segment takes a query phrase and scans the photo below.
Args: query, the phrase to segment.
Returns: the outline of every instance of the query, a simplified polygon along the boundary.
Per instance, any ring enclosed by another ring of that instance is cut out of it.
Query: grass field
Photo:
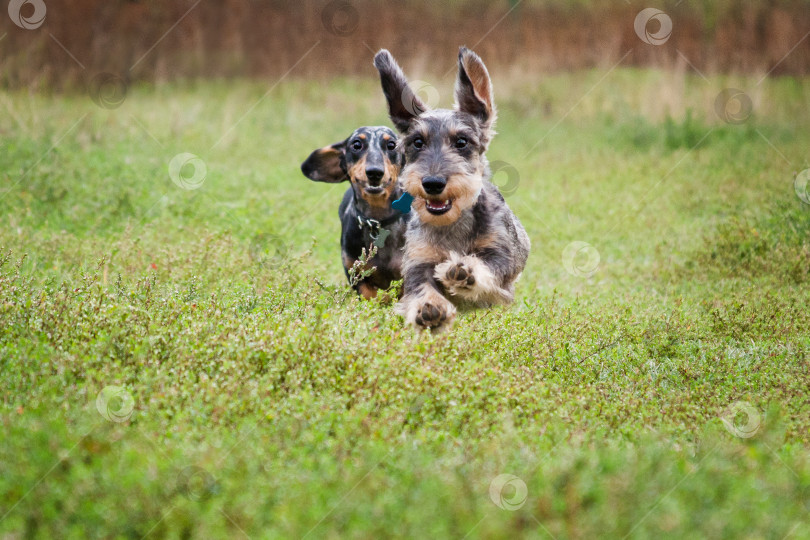
[[[496,178],[532,238],[533,249],[513,306],[463,314],[448,334],[416,336],[386,305],[356,300],[345,284],[339,257],[337,207],[345,187],[308,182],[297,169],[311,150],[346,137],[358,125],[386,123],[383,100],[375,80],[338,80],[328,85],[288,80],[275,87],[255,82],[208,82],[132,88],[118,108],[99,107],[89,96],[1,93],[0,258],[0,538],[102,537],[107,538],[382,538],[622,538],[810,538],[810,207],[797,196],[793,175],[810,167],[810,97],[806,80],[709,79],[660,72],[618,69],[514,80],[493,72],[501,121],[488,157],[512,166]],[[715,112],[715,98],[726,86],[745,89],[754,111],[739,123],[724,123]],[[186,152],[199,156],[198,169],[186,166],[173,182],[168,167],[174,156]],[[443,106],[450,106],[450,78],[436,87]]]

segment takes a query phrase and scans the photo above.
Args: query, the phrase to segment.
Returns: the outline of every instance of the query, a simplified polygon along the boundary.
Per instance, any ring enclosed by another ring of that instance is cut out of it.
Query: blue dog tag
[[[400,198],[391,203],[392,208],[404,214],[410,213],[411,208],[411,204],[415,198],[407,192],[404,192]]]

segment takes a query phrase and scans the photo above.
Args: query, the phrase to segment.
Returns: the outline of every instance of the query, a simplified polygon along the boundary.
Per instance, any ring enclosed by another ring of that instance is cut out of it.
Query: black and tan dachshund
[[[351,185],[346,191],[338,211],[342,226],[341,241],[343,266],[348,279],[350,269],[360,257],[364,248],[368,252],[373,244],[377,246],[376,256],[368,260],[367,265],[376,268],[372,274],[358,283],[352,284],[358,293],[367,299],[376,297],[378,290],[387,290],[393,281],[402,279],[401,266],[404,244],[404,236],[408,216],[392,208],[392,203],[403,194],[398,184],[398,177],[403,163],[401,153],[398,148],[396,134],[387,127],[359,127],[346,140],[316,150],[303,162],[301,169],[304,175],[311,180],[330,183],[350,181]]]

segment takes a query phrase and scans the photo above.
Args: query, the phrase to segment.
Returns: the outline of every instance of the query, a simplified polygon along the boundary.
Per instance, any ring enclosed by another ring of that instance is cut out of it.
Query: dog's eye
[[[467,139],[464,137],[459,137],[456,141],[454,146],[458,149],[462,149],[466,147],[468,143]]]
[[[393,151],[396,147],[396,143],[393,141],[388,141],[387,145],[387,149],[390,151]]]
[[[424,142],[422,138],[417,138],[413,140],[412,144],[415,149],[418,150],[422,149],[424,146]]]
[[[362,142],[358,140],[356,140],[351,143],[351,146],[354,151],[358,151],[362,150],[363,146]]]

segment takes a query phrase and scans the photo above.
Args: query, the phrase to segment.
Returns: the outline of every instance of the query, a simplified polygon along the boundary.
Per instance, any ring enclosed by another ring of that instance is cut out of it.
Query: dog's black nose
[[[442,177],[432,176],[423,177],[422,185],[427,194],[433,195],[437,195],[441,193],[444,189],[447,183],[446,179]]]
[[[384,169],[375,167],[365,169],[366,176],[369,181],[370,185],[379,185],[384,175]]]

